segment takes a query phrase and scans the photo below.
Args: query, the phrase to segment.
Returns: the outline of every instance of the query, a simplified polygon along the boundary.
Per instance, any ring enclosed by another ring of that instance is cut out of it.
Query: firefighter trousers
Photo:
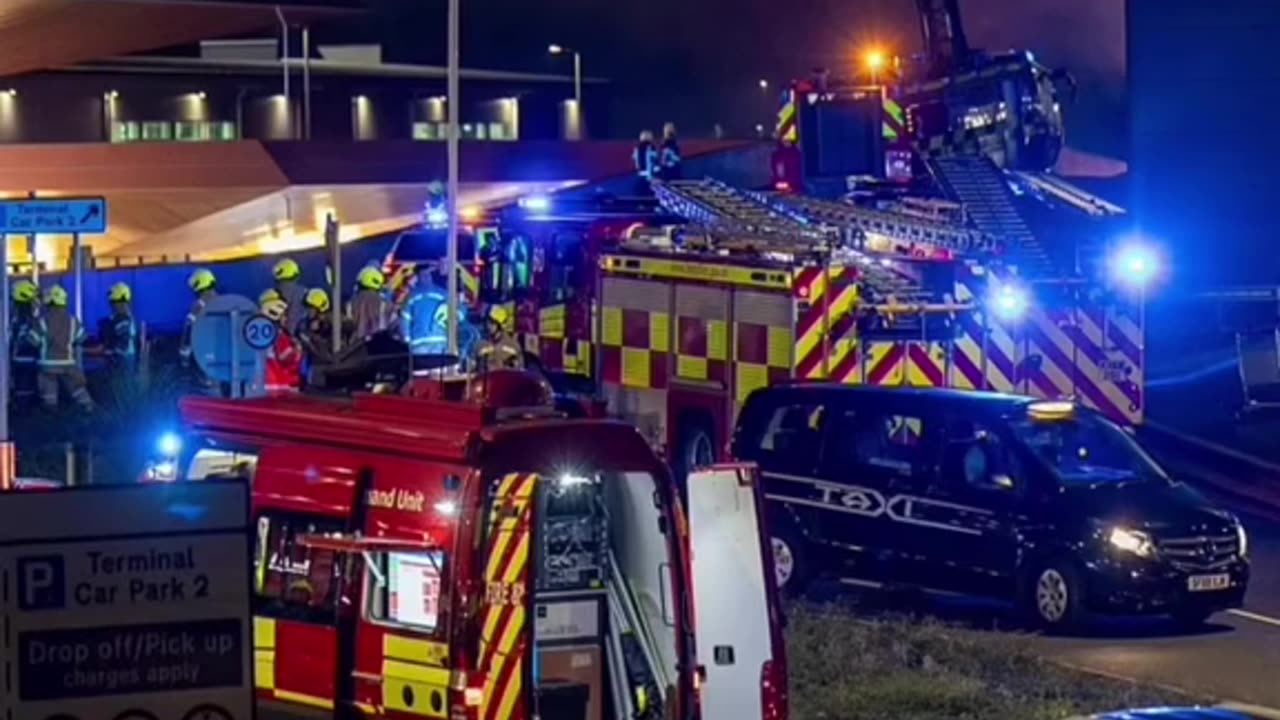
[[[32,359],[26,361],[16,360],[11,363],[13,400],[17,405],[22,406],[34,403],[37,393],[37,383],[38,369],[36,361]]]
[[[77,365],[40,365],[37,382],[42,405],[50,410],[58,407],[60,390],[64,393],[83,410],[93,410],[93,401],[88,391],[85,376],[82,370]]]

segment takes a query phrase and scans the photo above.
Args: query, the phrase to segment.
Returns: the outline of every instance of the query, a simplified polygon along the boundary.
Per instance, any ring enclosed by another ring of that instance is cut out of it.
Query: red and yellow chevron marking
[[[951,381],[948,375],[950,367],[946,344],[938,342],[923,343],[909,342],[905,344],[904,354],[905,364],[904,372],[906,384],[917,387],[947,387]]]
[[[864,350],[865,382],[871,385],[902,385],[905,379],[906,357],[905,343],[891,342],[869,342]]]
[[[775,130],[778,138],[794,143],[798,141],[798,120],[797,116],[798,108],[795,90],[789,90],[785,95],[783,104],[778,112]]]
[[[854,313],[858,298],[855,270],[843,267],[805,268],[797,271],[793,284],[797,308],[796,335],[796,376],[807,379],[820,379],[833,377],[832,370],[841,366],[855,352]]]
[[[489,552],[485,566],[484,611],[478,667],[486,674],[479,716],[480,720],[524,720],[528,715],[525,696],[523,662],[529,643],[527,615],[531,599],[528,584],[531,544],[532,498],[539,477],[533,474],[512,473],[499,480],[489,520]]]

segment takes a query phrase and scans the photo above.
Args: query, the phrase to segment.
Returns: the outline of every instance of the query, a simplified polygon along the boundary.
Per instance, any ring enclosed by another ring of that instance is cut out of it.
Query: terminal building
[[[428,183],[445,178],[446,68],[400,63],[377,46],[325,43],[369,5],[355,0],[137,2],[133,0],[9,0],[0,13],[0,195],[101,195],[109,202],[108,234],[86,238],[95,263],[108,265],[218,260],[318,246],[329,214],[338,220],[343,241],[396,231],[419,220]],[[609,141],[609,82],[592,76],[576,81],[568,60],[563,74],[463,68],[460,113],[462,148],[460,205],[483,205],[630,173],[630,141]],[[9,238],[9,263],[53,270],[67,266],[71,237]],[[687,143],[686,156],[714,153],[741,143]]]

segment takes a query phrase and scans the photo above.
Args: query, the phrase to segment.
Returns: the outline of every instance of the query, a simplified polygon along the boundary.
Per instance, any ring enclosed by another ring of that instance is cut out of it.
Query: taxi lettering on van
[[[386,490],[370,489],[367,494],[368,505],[373,508],[394,509],[412,512],[421,512],[425,510],[426,496],[423,491],[410,491],[400,488]]]

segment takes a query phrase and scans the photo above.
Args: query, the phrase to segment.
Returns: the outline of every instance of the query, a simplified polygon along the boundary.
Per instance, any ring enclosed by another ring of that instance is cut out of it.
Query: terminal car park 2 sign
[[[107,205],[105,199],[100,197],[79,197],[75,198],[39,198],[0,200],[0,234],[28,234],[32,233],[65,234],[81,233],[96,234],[107,232]]]
[[[210,483],[107,486],[38,492],[0,493],[0,525],[7,531],[0,543],[0,577],[5,618],[3,657],[6,684],[0,687],[0,718],[7,720],[249,720],[253,717],[247,487],[241,483]]]

